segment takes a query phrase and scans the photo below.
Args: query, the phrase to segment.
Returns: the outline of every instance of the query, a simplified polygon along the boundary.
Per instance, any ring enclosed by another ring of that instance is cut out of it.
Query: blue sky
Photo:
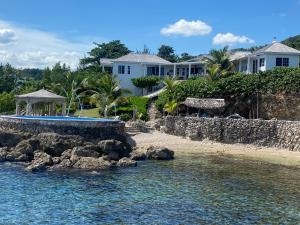
[[[141,50],[145,44],[149,47],[152,53],[156,53],[159,46],[165,44],[173,46],[177,54],[184,52],[195,54],[206,53],[213,48],[219,48],[227,44],[233,48],[238,47],[249,47],[253,45],[259,45],[271,42],[274,36],[281,40],[294,35],[300,34],[299,24],[300,18],[300,0],[272,0],[268,1],[258,0],[247,1],[233,0],[222,1],[218,0],[201,1],[197,0],[187,0],[183,1],[175,0],[113,0],[107,1],[87,0],[1,0],[0,15],[0,62],[8,62],[19,67],[37,67],[41,68],[52,65],[58,60],[76,67],[79,58],[92,48],[92,42],[105,42],[118,39],[124,43],[132,50]]]

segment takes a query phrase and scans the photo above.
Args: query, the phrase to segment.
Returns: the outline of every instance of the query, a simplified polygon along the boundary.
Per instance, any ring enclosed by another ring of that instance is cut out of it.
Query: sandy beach
[[[156,131],[152,131],[148,133],[143,133],[139,132],[132,135],[132,139],[136,142],[136,145],[139,151],[145,151],[147,147],[151,145],[160,146],[165,146],[169,148],[175,152],[175,156],[178,157],[186,155],[197,154],[209,154],[232,157],[271,163],[278,164],[286,166],[295,166],[300,168],[300,152],[295,152],[284,149],[261,147],[256,146],[252,145],[238,144],[226,144],[214,142],[208,140],[200,141],[195,141],[184,138],[163,133]]]

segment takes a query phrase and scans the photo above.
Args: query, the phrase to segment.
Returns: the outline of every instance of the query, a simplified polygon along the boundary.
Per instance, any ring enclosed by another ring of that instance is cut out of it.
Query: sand
[[[264,147],[260,147],[252,145],[238,144],[226,144],[214,142],[206,140],[202,141],[195,141],[184,138],[163,133],[157,131],[153,131],[148,133],[139,133],[132,134],[132,138],[136,143],[137,148],[141,151],[145,151],[146,148],[151,145],[160,146],[165,146],[174,151],[176,157],[180,157],[185,155],[202,154],[208,154],[219,155],[238,158],[242,159],[246,159],[282,165],[287,166],[291,166],[300,167],[300,152],[295,152],[284,149],[272,148]]]

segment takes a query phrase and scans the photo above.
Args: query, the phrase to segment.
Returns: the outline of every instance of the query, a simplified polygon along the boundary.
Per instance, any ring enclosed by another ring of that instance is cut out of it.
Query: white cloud
[[[218,33],[213,39],[213,44],[218,45],[226,45],[243,44],[253,44],[254,42],[255,41],[245,36],[241,36],[235,35],[231,33]]]
[[[0,45],[3,44],[8,44],[13,42],[16,41],[16,35],[14,31],[10,29],[1,29],[0,27]]]
[[[71,42],[58,37],[54,34],[35,29],[25,28],[0,20],[0,63],[9,63],[16,67],[25,68],[44,68],[48,66],[52,67],[55,63],[60,62],[65,63],[74,69],[78,66],[79,59],[83,57],[85,53],[91,49],[92,45],[92,41],[79,42]]]
[[[179,35],[187,37],[192,36],[200,36],[209,34],[212,30],[212,27],[211,27],[204,22],[200,20],[190,21],[184,20],[186,19],[182,19],[178,21],[177,22],[166,27],[161,29],[160,32],[162,35],[169,36],[173,36]]]

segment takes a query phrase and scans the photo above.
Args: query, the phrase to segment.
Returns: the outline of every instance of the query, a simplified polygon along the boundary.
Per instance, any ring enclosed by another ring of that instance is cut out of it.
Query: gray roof
[[[244,58],[252,54],[251,52],[247,51],[238,51],[230,53],[229,57],[230,59],[230,61],[232,61]]]
[[[103,65],[112,65],[113,63],[113,59],[105,58],[101,58],[100,60],[100,64]]]
[[[273,42],[273,43],[262,48],[254,52],[253,54],[271,53],[280,53],[295,54],[299,54],[300,56],[300,51],[297,50],[281,43],[277,42]]]
[[[114,62],[132,62],[139,63],[156,64],[170,64],[172,63],[168,61],[159,57],[156,55],[148,54],[130,53],[126,55],[116,59],[112,60]]]
[[[66,98],[62,96],[60,96],[49,91],[42,89],[41,90],[34,92],[22,95],[17,95],[16,98],[19,99],[44,99],[61,100],[65,100]]]
[[[202,99],[196,98],[186,98],[185,102],[184,100],[184,105],[188,106],[189,107],[201,109],[206,110],[224,110],[225,106],[225,100],[223,99],[218,99],[200,98]]]
[[[204,55],[200,55],[196,57],[186,61],[184,62],[204,62],[208,60],[213,60],[213,57],[211,55],[207,54],[202,54]]]

